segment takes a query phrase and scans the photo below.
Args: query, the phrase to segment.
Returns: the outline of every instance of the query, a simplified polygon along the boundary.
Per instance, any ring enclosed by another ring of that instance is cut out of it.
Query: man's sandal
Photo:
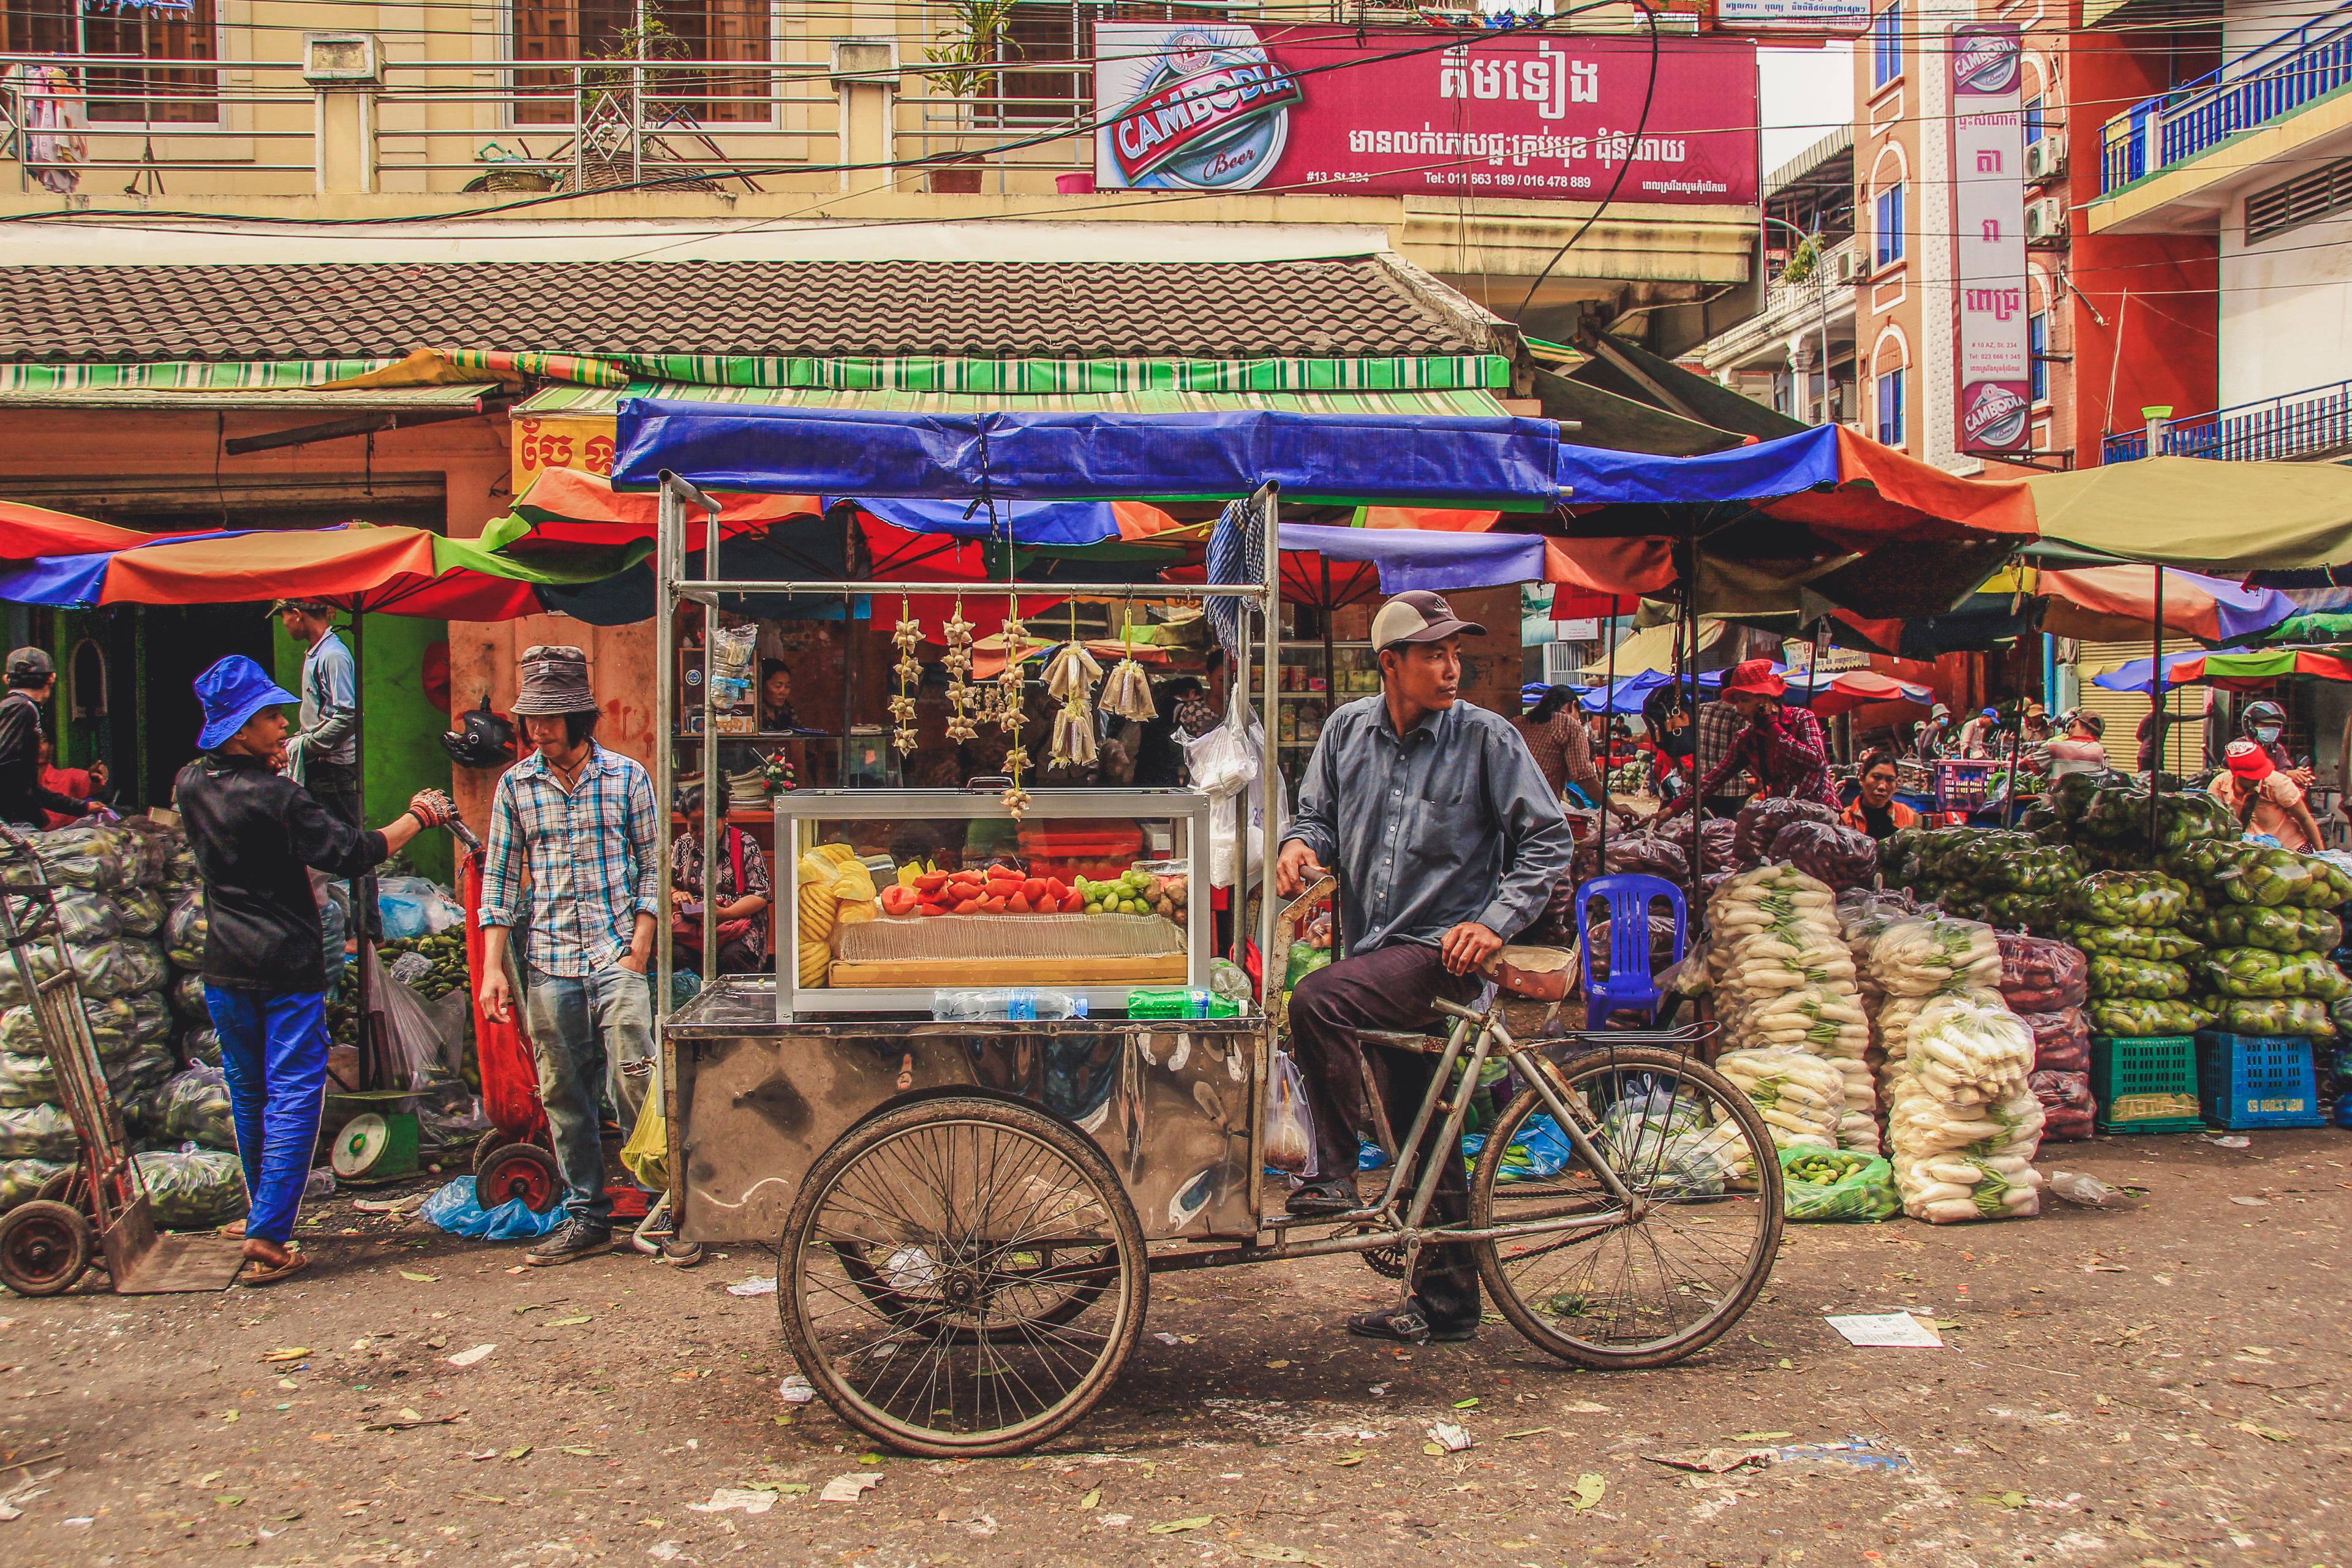
[[[1433,1342],[1460,1342],[1471,1340],[1476,1331],[1475,1323],[1459,1329],[1433,1330],[1418,1309],[1405,1307],[1351,1316],[1347,1322],[1348,1331],[1354,1336],[1381,1341],[1416,1344]]]
[[[295,1252],[290,1254],[287,1262],[281,1265],[271,1265],[259,1260],[251,1260],[238,1282],[248,1287],[264,1287],[278,1283],[306,1268],[311,1260],[306,1253]]]

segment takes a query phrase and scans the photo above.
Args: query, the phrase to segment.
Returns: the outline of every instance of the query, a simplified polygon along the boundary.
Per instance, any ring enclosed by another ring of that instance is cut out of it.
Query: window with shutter
[[[60,54],[112,57],[124,60],[209,60],[218,58],[215,0],[192,0],[186,11],[117,10],[85,7],[71,0],[0,0],[0,54]],[[81,73],[88,119],[93,123],[210,123],[219,120],[216,73],[199,67],[158,68],[110,64],[87,66]]]
[[[514,58],[520,61],[669,59],[763,64],[772,58],[766,0],[512,0]],[[698,69],[646,73],[646,125],[765,121],[772,112],[771,78],[764,70],[715,71]],[[569,125],[574,116],[575,75],[588,76],[587,87],[627,89],[627,73],[521,68],[516,70],[516,123]]]

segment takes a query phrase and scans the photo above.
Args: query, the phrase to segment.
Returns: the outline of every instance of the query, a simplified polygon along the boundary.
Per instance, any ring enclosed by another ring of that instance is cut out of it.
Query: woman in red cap
[[[1838,809],[1842,805],[1830,777],[1826,742],[1817,718],[1808,710],[1781,702],[1787,685],[1767,659],[1744,660],[1727,672],[1721,686],[1721,700],[1731,704],[1748,721],[1716,767],[1701,779],[1693,796],[1685,796],[1669,805],[1660,816],[1670,816],[1693,800],[1717,795],[1724,783],[1744,769],[1758,782],[1758,793],[1812,801]]]
[[[2300,787],[2288,773],[2279,769],[2265,746],[2255,741],[2243,739],[2231,742],[2225,753],[2226,768],[2208,786],[2210,793],[2231,806],[2241,826],[2250,832],[2271,836],[2288,850],[2306,851],[2318,843],[2321,836]]]

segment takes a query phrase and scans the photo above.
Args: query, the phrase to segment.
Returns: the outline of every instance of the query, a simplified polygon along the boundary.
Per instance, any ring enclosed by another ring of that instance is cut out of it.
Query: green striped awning
[[[1150,359],[971,359],[933,356],[854,357],[645,355],[583,356],[444,349],[436,351],[458,368],[514,373],[588,385],[613,387],[641,382],[782,389],[912,392],[1030,396],[1169,391],[1214,393],[1294,393],[1454,390],[1508,387],[1512,363],[1507,356],[1490,354],[1370,358]]]
[[[1205,413],[1271,408],[1312,414],[1430,416],[1499,416],[1508,413],[1491,393],[1478,388],[1444,391],[1226,392],[1165,390],[1031,395],[1018,399],[1019,407],[1031,411],[1132,414]],[[515,407],[517,416],[602,416],[614,414],[624,397],[656,397],[710,403],[950,414],[1007,408],[1011,401],[1003,395],[894,390],[861,391],[638,383],[626,387],[547,386]]]
[[[467,407],[498,389],[495,384],[352,388],[329,385],[397,363],[392,359],[352,358],[303,361],[154,362],[131,363],[0,363],[0,407],[100,407],[140,409]]]

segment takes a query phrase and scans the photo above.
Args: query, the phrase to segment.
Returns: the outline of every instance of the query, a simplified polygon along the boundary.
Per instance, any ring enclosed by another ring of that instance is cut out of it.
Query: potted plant
[[[970,126],[976,100],[1001,96],[998,71],[983,68],[1019,50],[1008,34],[1015,0],[950,0],[945,34],[939,44],[925,47],[927,60],[944,68],[926,73],[926,79],[938,89],[959,102],[959,119]],[[978,194],[983,174],[975,153],[942,159],[926,171],[929,190],[944,194]]]

